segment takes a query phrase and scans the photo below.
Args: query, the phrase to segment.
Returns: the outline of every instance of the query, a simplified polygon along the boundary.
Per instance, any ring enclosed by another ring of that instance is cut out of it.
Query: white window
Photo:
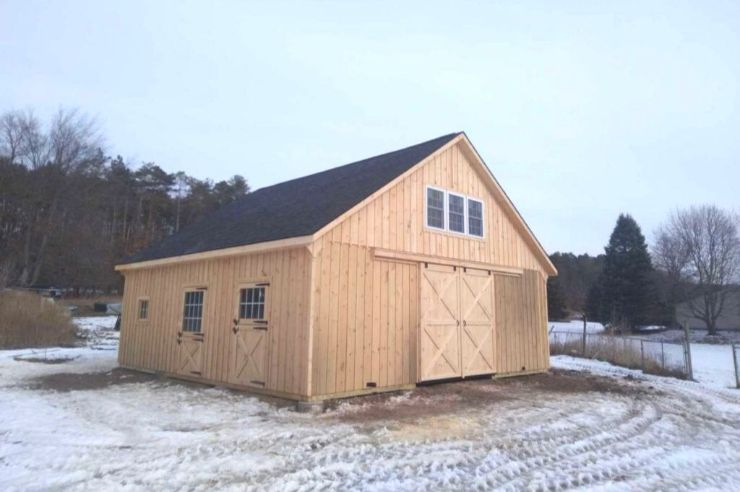
[[[466,196],[462,194],[430,186],[426,187],[426,226],[429,228],[452,232],[480,238],[484,237],[483,217],[484,213],[483,209],[484,205],[482,200]]]
[[[240,290],[239,315],[240,319],[254,319],[261,320],[265,319],[265,287],[252,287],[250,288],[244,288]]]
[[[445,214],[445,191],[429,187],[427,189],[427,226],[432,228],[443,229],[445,228],[444,216]]]
[[[483,237],[483,205],[481,201],[470,198],[468,198],[468,233],[474,236]]]
[[[465,233],[465,197],[458,194],[448,193],[448,222],[450,231],[461,233]]]
[[[182,330],[185,332],[191,332],[200,333],[202,330],[202,320],[203,310],[204,292],[201,290],[197,290],[193,291],[185,291],[183,322]]]

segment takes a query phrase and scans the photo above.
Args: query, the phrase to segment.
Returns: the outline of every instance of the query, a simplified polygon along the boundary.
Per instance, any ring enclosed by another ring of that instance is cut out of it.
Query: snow
[[[555,368],[610,378],[622,391],[547,391],[523,377],[505,384],[487,381],[454,384],[472,385],[491,399],[473,405],[462,393],[446,392],[438,386],[363,403],[346,402],[321,415],[301,414],[243,393],[143,377],[98,387],[55,388],[39,385],[40,377],[75,374],[81,377],[108,375],[116,365],[115,334],[109,318],[77,320],[88,337],[86,347],[53,350],[56,355],[74,358],[58,365],[15,360],[30,351],[0,351],[0,490],[339,490],[520,489],[645,490],[727,490],[740,488],[740,391],[726,388],[716,361],[722,352],[695,353],[695,367],[701,375],[699,383],[647,375],[601,362],[561,356],[551,358]],[[371,418],[362,413],[382,407],[391,417]]]
[[[553,330],[559,332],[570,332],[583,333],[583,321],[573,320],[566,322],[549,321],[548,324],[549,330]],[[604,328],[603,324],[596,322],[588,322],[586,327],[587,333],[599,333],[604,331]]]
[[[721,387],[736,387],[735,373],[732,348],[730,345],[714,345],[698,343],[690,343],[694,379],[708,386]]]

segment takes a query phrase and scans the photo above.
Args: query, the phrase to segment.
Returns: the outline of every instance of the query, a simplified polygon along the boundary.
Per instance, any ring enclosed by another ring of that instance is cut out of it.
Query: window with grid
[[[240,292],[239,315],[240,319],[256,319],[261,320],[265,319],[265,287],[251,287],[241,289]]]
[[[203,305],[204,297],[204,291],[189,291],[185,292],[185,297],[183,319],[183,324],[182,328],[184,332],[202,332],[202,326]]]
[[[474,236],[483,237],[483,206],[481,201],[468,198],[468,233]]]
[[[139,320],[147,320],[148,318],[148,307],[149,301],[145,299],[140,299],[139,302],[138,316]]]
[[[465,232],[465,197],[450,193],[448,195],[448,222],[449,230],[454,232],[463,233]]]
[[[432,188],[427,188],[427,226],[440,229],[444,229],[444,215],[445,211],[444,204],[444,191],[439,190]]]

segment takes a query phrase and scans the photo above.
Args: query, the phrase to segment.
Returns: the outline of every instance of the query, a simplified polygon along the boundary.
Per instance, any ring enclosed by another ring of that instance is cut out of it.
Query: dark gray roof
[[[406,171],[461,133],[452,133],[406,148],[348,164],[315,174],[259,189],[207,216],[177,233],[125,259],[123,264],[215,250],[313,234],[339,216]]]

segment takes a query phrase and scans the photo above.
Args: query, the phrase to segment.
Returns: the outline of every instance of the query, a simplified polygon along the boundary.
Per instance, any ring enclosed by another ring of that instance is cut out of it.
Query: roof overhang
[[[184,255],[124,264],[115,265],[115,271],[123,272],[131,270],[157,267],[196,261],[255,253],[306,246],[310,245],[313,241],[313,235],[302,236],[258,243],[247,245],[208,251]]]

